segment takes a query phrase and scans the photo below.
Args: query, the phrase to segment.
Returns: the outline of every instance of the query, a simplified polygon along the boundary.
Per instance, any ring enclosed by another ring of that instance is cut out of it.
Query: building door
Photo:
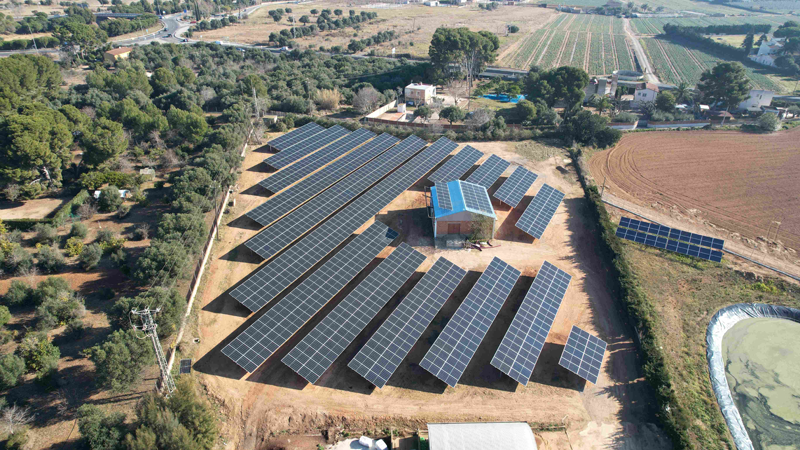
[[[448,223],[448,234],[460,234],[460,223],[456,222],[457,223]]]

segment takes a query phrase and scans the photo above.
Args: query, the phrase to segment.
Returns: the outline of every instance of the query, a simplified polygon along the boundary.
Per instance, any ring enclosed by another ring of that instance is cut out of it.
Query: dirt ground
[[[235,206],[227,212],[203,282],[198,346],[193,369],[223,412],[226,449],[263,449],[280,436],[311,434],[322,431],[347,431],[351,434],[392,426],[408,434],[432,421],[527,421],[533,425],[566,425],[567,431],[537,433],[543,449],[670,448],[669,442],[654,424],[654,401],[650,387],[644,382],[631,333],[605,283],[605,271],[592,249],[594,242],[593,226],[586,218],[586,205],[575,176],[561,155],[536,161],[525,159],[514,152],[516,143],[471,143],[486,154],[496,154],[541,174],[517,210],[496,204],[499,228],[495,242],[502,246],[484,251],[434,249],[431,224],[426,214],[425,182],[419,182],[384,209],[376,218],[402,233],[399,242],[407,242],[429,257],[413,277],[355,340],[316,385],[310,385],[279,360],[378,263],[379,259],[341,292],[286,345],[252,374],[246,374],[219,351],[254,319],[226,293],[261,264],[260,259],[241,245],[260,228],[241,216],[264,201],[263,194],[252,186],[269,175],[260,163],[268,154],[258,149],[247,152]],[[385,387],[379,390],[349,369],[346,364],[438,257],[445,257],[470,272]],[[523,274],[456,388],[450,388],[418,366],[446,319],[451,316],[494,255],[520,269]],[[529,385],[522,387],[488,364],[541,264],[546,259],[574,277]],[[594,332],[609,343],[609,349],[597,387],[590,384],[556,365],[572,324]],[[544,181],[568,193],[542,241],[535,241],[512,226]],[[502,183],[496,182],[490,194]]]
[[[56,211],[60,206],[69,201],[72,197],[66,196],[55,198],[44,198],[29,200],[22,202],[13,202],[3,201],[0,205],[0,219],[6,220],[9,219],[22,219],[26,218],[35,219],[40,219],[45,218]]]

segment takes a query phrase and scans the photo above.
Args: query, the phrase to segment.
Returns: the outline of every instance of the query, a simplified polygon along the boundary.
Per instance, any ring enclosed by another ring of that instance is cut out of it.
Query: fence
[[[696,120],[694,121],[662,121],[660,122],[648,121],[646,127],[649,128],[701,128],[711,124],[710,120]]]
[[[637,122],[625,123],[610,123],[609,126],[610,128],[625,131],[629,131],[634,130],[636,129],[638,125],[638,120]]]

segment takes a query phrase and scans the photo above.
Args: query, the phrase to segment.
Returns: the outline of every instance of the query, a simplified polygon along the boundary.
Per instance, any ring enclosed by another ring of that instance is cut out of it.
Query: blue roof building
[[[491,230],[486,229],[480,239],[491,239],[494,233],[497,217],[494,212],[487,190],[483,186],[459,180],[455,180],[444,184],[437,184],[431,188],[432,217],[435,237],[447,235],[470,235],[475,234],[476,222],[483,224],[488,228],[486,224],[491,223]]]

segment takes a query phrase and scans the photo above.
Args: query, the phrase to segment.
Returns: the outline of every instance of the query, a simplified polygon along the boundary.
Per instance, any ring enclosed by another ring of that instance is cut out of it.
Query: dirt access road
[[[327,307],[253,374],[246,374],[219,350],[254,319],[227,292],[261,264],[260,259],[241,245],[260,228],[241,215],[264,201],[263,192],[251,187],[268,175],[260,160],[269,155],[259,150],[248,151],[240,184],[243,188],[225,219],[202,285],[197,348],[194,371],[219,405],[226,424],[222,427],[228,449],[267,449],[289,434],[307,434],[338,427],[354,434],[369,429],[395,427],[407,434],[431,421],[527,421],[533,424],[568,424],[569,436],[562,431],[538,433],[542,449],[671,448],[654,423],[651,388],[643,381],[631,334],[605,284],[606,271],[595,255],[592,225],[586,218],[586,205],[573,172],[563,167],[563,160],[529,161],[514,153],[515,143],[472,143],[478,150],[498,155],[541,174],[517,211],[496,203],[499,225],[497,242],[502,247],[482,252],[434,249],[430,222],[426,215],[424,182],[418,183],[384,209],[376,218],[400,232],[402,240],[429,257],[413,277],[357,338],[315,386],[309,384],[280,362],[281,358],[364,277],[363,273],[336,296]],[[470,272],[384,389],[376,389],[345,365],[438,257],[446,257]],[[500,257],[524,273],[456,388],[450,388],[418,366],[443,324],[452,314],[494,255]],[[488,364],[541,263],[546,259],[574,277],[530,383],[523,388]],[[609,342],[609,351],[597,386],[588,384],[556,365],[573,323],[597,334]],[[535,241],[513,227],[522,210],[545,181],[568,194],[542,241]],[[364,273],[368,272],[389,252],[384,252]]]

